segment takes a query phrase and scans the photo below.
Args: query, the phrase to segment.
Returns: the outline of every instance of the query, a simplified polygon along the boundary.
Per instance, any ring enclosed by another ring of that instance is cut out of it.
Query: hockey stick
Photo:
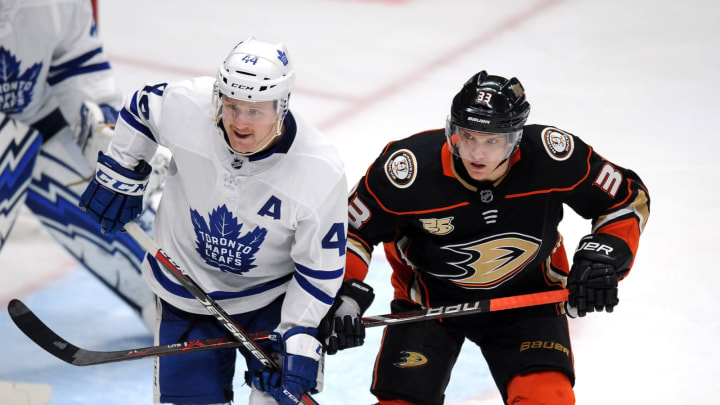
[[[167,268],[173,277],[204,306],[206,310],[216,318],[232,335],[240,343],[239,348],[247,355],[251,355],[266,367],[275,370],[279,370],[278,366],[260,346],[250,338],[246,332],[209,296],[203,291],[201,287],[184,272],[135,222],[129,222],[124,228],[146,251],[157,259],[163,266]],[[301,399],[296,398],[289,392],[283,389],[283,393],[296,403],[313,404],[318,404],[308,393],[303,394]]]
[[[122,361],[216,349],[240,347],[242,343],[225,337],[205,339],[166,345],[116,351],[93,351],[80,348],[70,343],[56,334],[49,328],[28,308],[21,301],[14,299],[9,303],[8,310],[12,319],[21,330],[38,345],[54,356],[72,365],[83,366],[117,362]],[[363,318],[363,322],[367,328],[399,324],[503,310],[562,302],[567,301],[568,291],[564,289],[530,294],[484,300],[449,306],[431,308],[395,314],[378,315]],[[268,339],[269,332],[260,332],[247,335],[255,342]]]

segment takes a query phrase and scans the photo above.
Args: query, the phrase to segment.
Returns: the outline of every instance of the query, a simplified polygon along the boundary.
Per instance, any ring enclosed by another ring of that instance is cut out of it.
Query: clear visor
[[[277,100],[273,101],[252,101],[238,100],[221,94],[217,102],[216,118],[221,119],[225,122],[232,122],[254,124],[272,124],[278,121],[281,113],[280,108],[280,104]]]
[[[515,149],[521,138],[522,130],[519,130],[507,133],[492,133],[475,131],[455,125],[448,119],[446,125],[446,134],[448,146],[451,152],[462,159],[469,161],[482,163],[493,162],[500,162],[508,158]]]

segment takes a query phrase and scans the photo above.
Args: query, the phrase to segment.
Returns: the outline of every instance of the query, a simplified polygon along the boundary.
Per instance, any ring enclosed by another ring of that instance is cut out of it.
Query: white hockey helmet
[[[276,136],[280,135],[282,121],[287,113],[290,94],[294,89],[295,73],[286,48],[283,43],[272,43],[249,36],[234,47],[219,67],[214,88],[214,97],[216,109],[216,120],[222,116],[222,96],[249,102],[258,102],[275,101],[277,116],[277,131]]]
[[[257,39],[251,36],[236,45],[226,58],[219,68],[216,82],[218,91],[222,94],[235,99],[247,101],[262,101],[287,100],[294,87],[295,73],[286,48],[282,43],[272,43]]]

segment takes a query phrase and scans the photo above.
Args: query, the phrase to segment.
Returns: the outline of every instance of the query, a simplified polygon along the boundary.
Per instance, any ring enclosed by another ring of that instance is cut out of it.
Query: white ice
[[[530,122],[554,125],[580,136],[610,160],[634,170],[644,179],[652,198],[652,211],[633,271],[620,287],[621,304],[613,314],[593,314],[571,322],[577,379],[577,404],[720,404],[720,350],[716,340],[720,337],[720,272],[713,239],[719,224],[720,163],[715,154],[720,144],[715,118],[720,112],[717,92],[720,88],[720,4],[712,0],[605,0],[520,0],[503,2],[486,0],[241,0],[178,1],[100,0],[100,32],[122,88],[126,93],[148,82],[176,80],[197,75],[212,75],[232,45],[249,35],[285,42],[294,60],[299,82],[291,103],[332,138],[345,160],[350,184],[355,182],[388,141],[444,125],[451,99],[466,79],[481,69],[507,76],[516,76],[524,83],[532,108]],[[0,304],[19,296],[70,341],[96,349],[118,349],[152,344],[151,338],[130,313],[54,244],[32,219],[25,216],[0,256]],[[6,315],[0,315],[0,379],[50,384],[54,390],[52,404],[151,404],[152,362],[146,361],[82,368],[66,365],[41,351],[15,329]],[[325,392],[315,397],[323,404],[368,404],[374,400],[367,390],[381,331],[371,329],[366,346],[328,359]],[[478,348],[466,344],[447,391],[447,404],[501,404]],[[369,314],[387,313],[390,294],[387,265],[378,257],[368,279],[380,293]],[[591,228],[568,208],[562,230],[569,250]],[[245,390],[238,379],[238,403],[244,403]]]

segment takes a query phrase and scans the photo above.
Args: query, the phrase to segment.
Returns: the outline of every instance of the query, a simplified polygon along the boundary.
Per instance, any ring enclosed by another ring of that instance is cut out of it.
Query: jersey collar
[[[280,141],[267,150],[248,156],[243,156],[236,153],[227,146],[227,139],[222,139],[216,136],[218,147],[216,149],[222,165],[234,175],[239,175],[244,176],[256,174],[264,171],[275,165],[282,157],[286,155],[294,143],[297,133],[297,124],[292,113],[288,111],[288,113],[284,119],[284,130]],[[221,120],[217,124],[222,131],[223,136],[227,138]]]

